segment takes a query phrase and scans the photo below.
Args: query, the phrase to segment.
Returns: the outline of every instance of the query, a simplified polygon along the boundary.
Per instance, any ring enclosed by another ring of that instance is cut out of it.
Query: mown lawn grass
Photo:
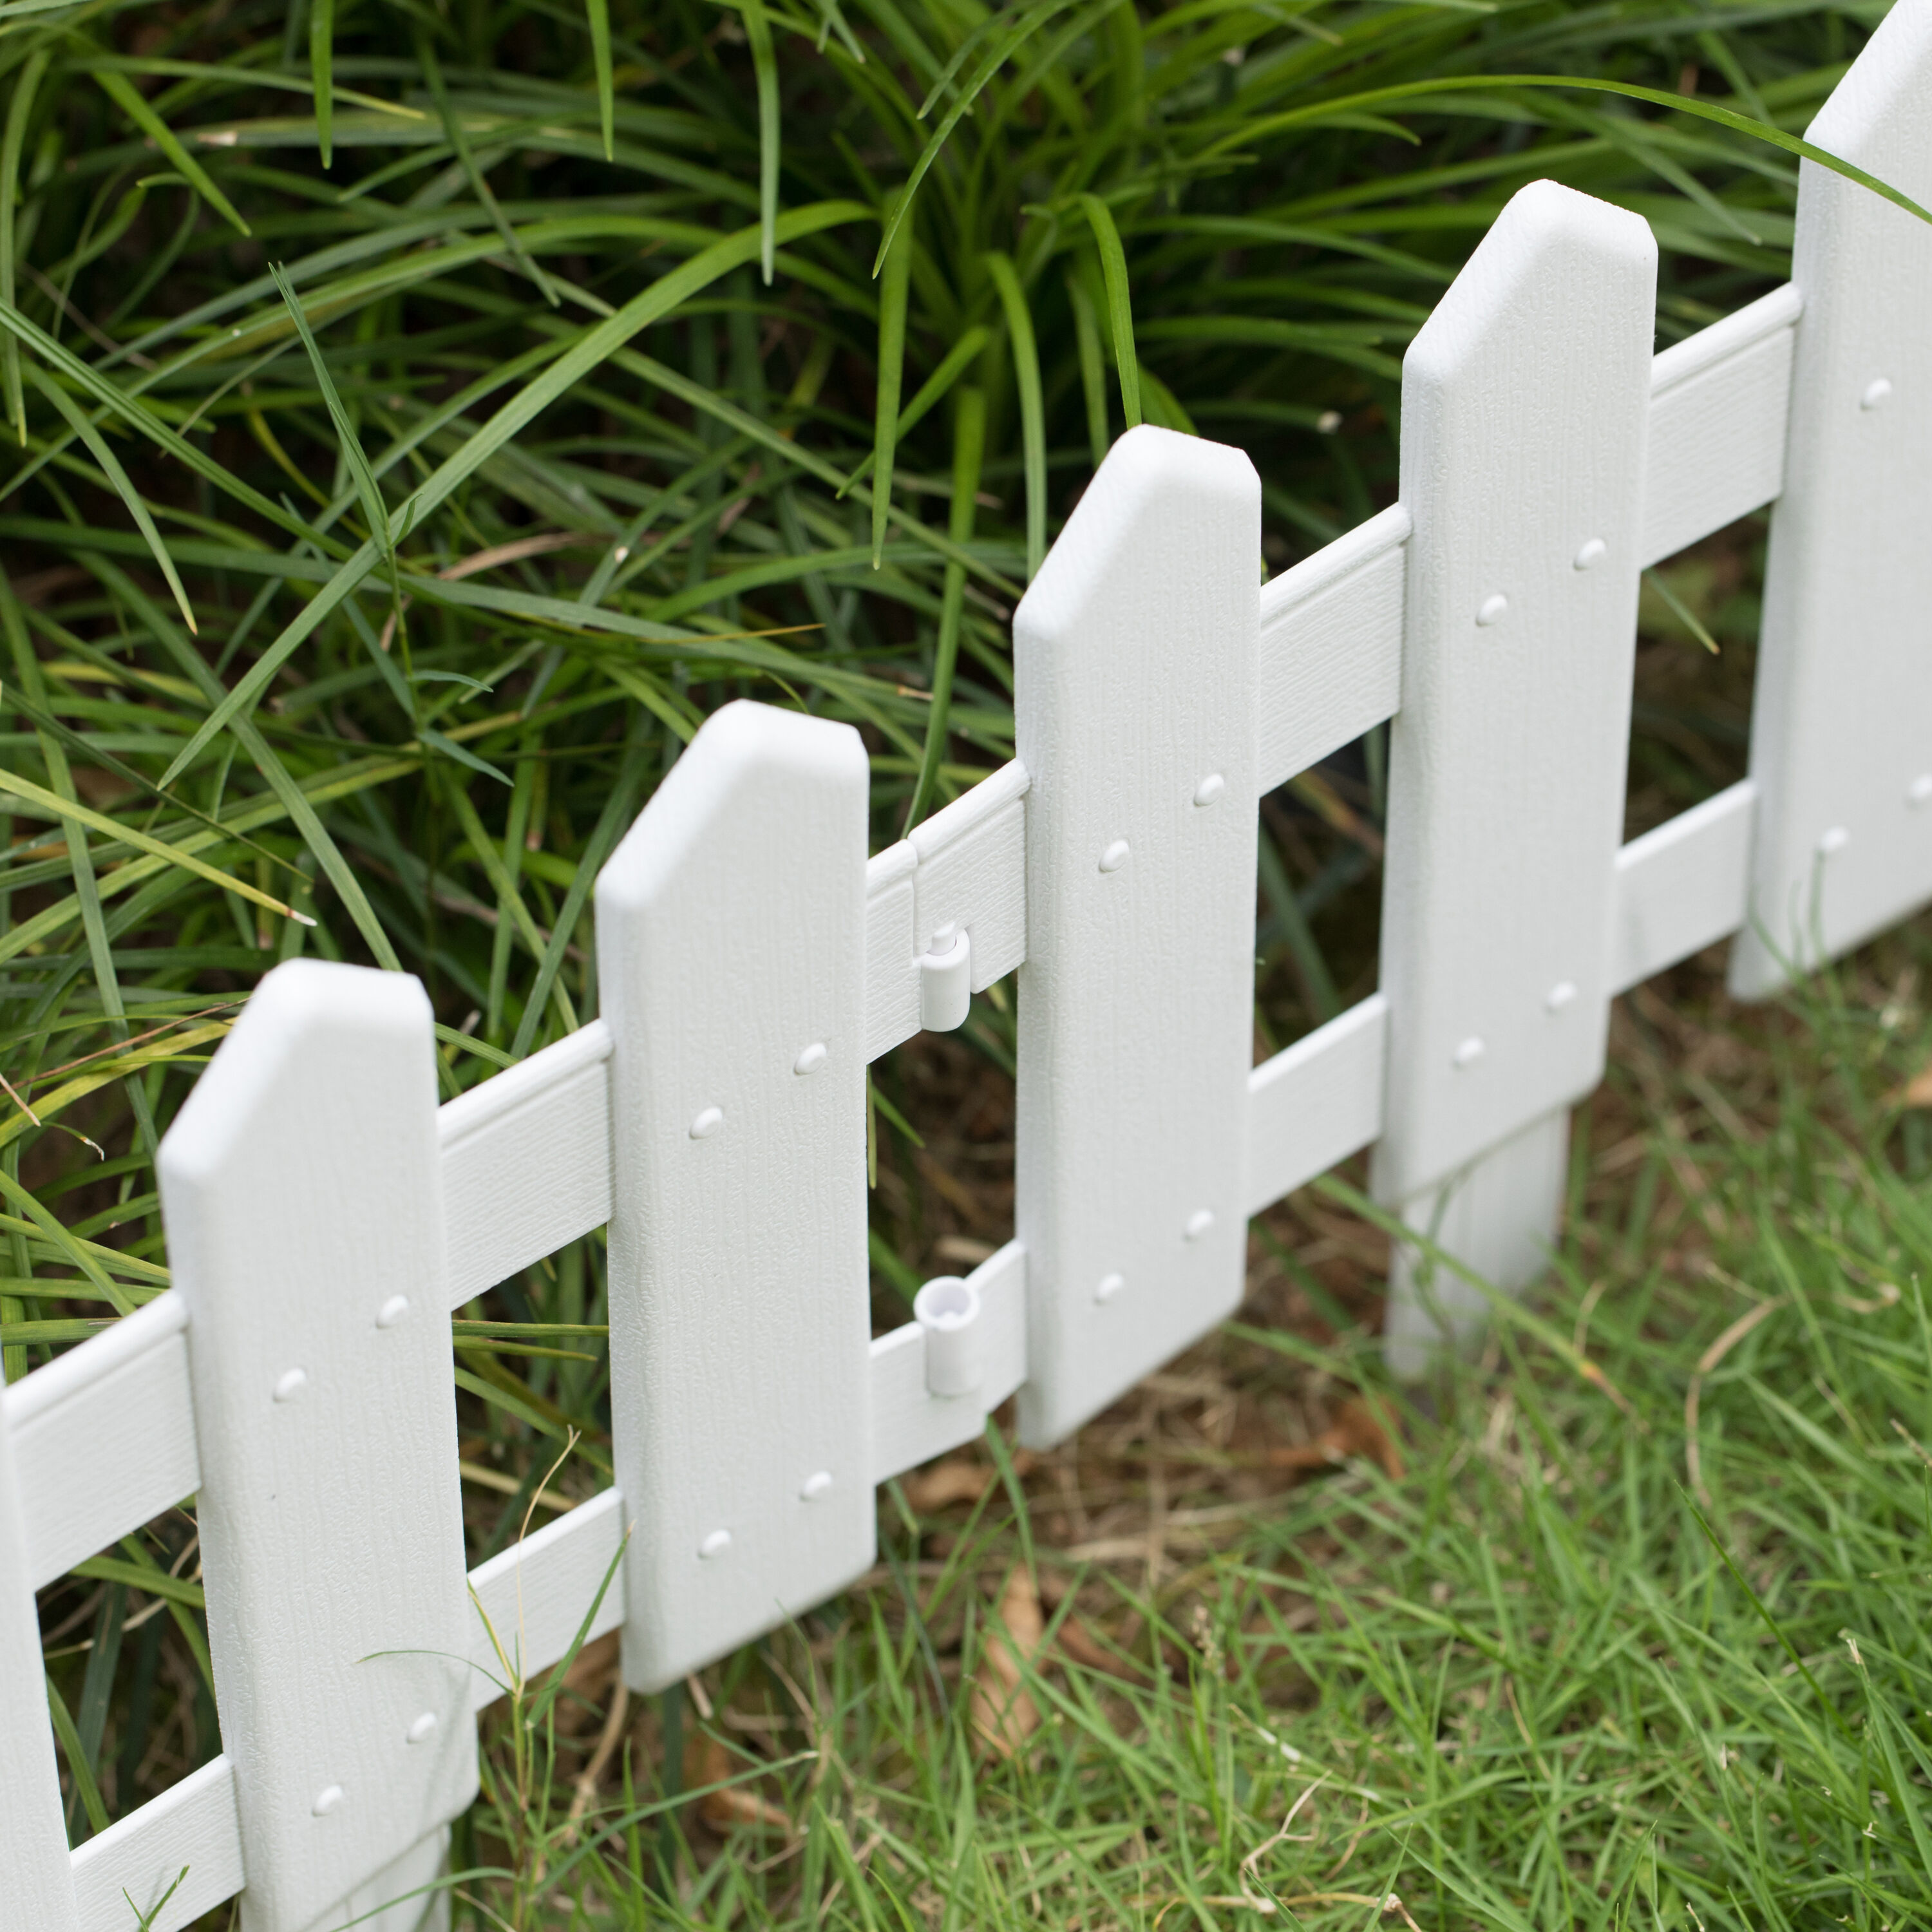
[[[1795,164],[1774,146],[1613,94],[1465,85],[1486,74],[1566,76],[1662,90],[1801,131],[1883,4],[1046,0],[992,15],[976,0],[0,8],[0,1352],[14,1379],[165,1284],[154,1144],[260,974],[309,950],[419,974],[437,1007],[452,1096],[574,1027],[596,1008],[588,891],[596,868],[703,716],[744,695],[850,721],[864,734],[880,844],[1010,756],[1013,601],[1111,439],[1140,418],[1240,443],[1263,481],[1272,568],[1352,525],[1394,490],[1400,368],[1407,338],[1514,190],[1550,175],[1639,209],[1664,245],[1660,340],[1712,320],[1783,276]],[[1909,1630],[1922,1355],[1912,1294],[1924,1134],[1878,1093],[1918,1038],[1916,1007],[1858,992],[1684,1099],[1634,1003],[1619,1064],[1644,1070],[1612,1154],[1580,1152],[1572,1277],[1537,1305],[1586,1338],[1627,1409],[1524,1326],[1422,1408],[1384,1388],[1375,1366],[1373,1231],[1304,1199],[1259,1236],[1250,1327],[1150,1387],[1079,1445],[1020,1468],[968,1526],[904,1486],[883,1499],[890,1559],[872,1587],[659,1708],[613,1717],[608,1658],[588,1657],[556,1707],[557,1774],[511,1766],[458,1846],[472,1917],[518,1923],[1165,1923],[1375,1917],[1392,1888],[1425,1923],[1907,1922],[1918,1899]],[[42,1600],[77,1840],[219,1747],[199,1616],[191,1510],[110,1555],[178,1574],[144,1592],[123,1568],[64,1580]],[[560,1501],[600,1481],[603,1249],[592,1237],[464,1310],[453,1337],[475,1556],[523,1522],[561,1438],[583,1432]],[[962,1264],[1010,1216],[1009,989],[962,1036],[912,1042],[876,1066],[875,1293],[881,1323],[922,1276]],[[1256,1030],[1282,1043],[1372,983],[1384,749],[1378,736],[1264,806]],[[1760,532],[1734,532],[1666,568],[1647,610],[1632,812],[1690,802],[1740,758]],[[1010,1763],[976,1760],[960,1695],[1017,1562],[1118,1668],[1066,1664],[1070,1637],[1029,1694],[1050,1712]],[[1394,1405],[1409,1474],[1350,1472],[1290,1492],[1273,1452],[1324,1430],[1345,1390]],[[1783,1298],[1702,1390],[1706,1534],[1678,1488],[1686,1366],[1749,1292]],[[814,1753],[733,1802],[772,1808],[721,1838],[686,1802],[727,1748]],[[1676,614],[1691,608],[1726,647],[1706,662]],[[1318,1772],[1292,1834],[1246,1868]],[[1751,1584],[1804,1667],[1786,1656],[1724,1557]],[[1858,1632],[1863,1665],[1838,1658],[1830,1619]]]
[[[548,1821],[480,1809],[458,1850],[510,1923],[536,1925],[1261,1927],[1906,1928],[1928,1918],[1932,1672],[1923,1615],[1932,1508],[1932,1233],[1926,1118],[1905,1093],[1932,1048],[1922,994],[1932,930],[1921,920],[1793,1007],[1751,1014],[1728,1006],[1713,956],[1619,1008],[1616,1076],[1578,1120],[1572,1231],[1547,1287],[1500,1320],[1484,1357],[1408,1390],[1383,1379],[1361,1268],[1335,1240],[1348,1183],[1299,1196],[1261,1224],[1252,1298],[1240,1320],[1049,1456],[1015,1460],[1000,1439],[889,1489],[881,1564],[863,1588],[641,1714],[620,1711],[634,1783],[607,1796],[602,1844],[566,1828],[567,1774]],[[559,1706],[558,1763],[574,1773],[609,1733],[609,1659],[592,1659]],[[988,1708],[1014,1678],[1041,1720],[1017,1752],[987,1750]],[[480,1875],[527,1826],[548,1844],[517,1880]],[[1339,1450],[1328,1473],[1290,1474],[1297,1446],[1329,1439]]]

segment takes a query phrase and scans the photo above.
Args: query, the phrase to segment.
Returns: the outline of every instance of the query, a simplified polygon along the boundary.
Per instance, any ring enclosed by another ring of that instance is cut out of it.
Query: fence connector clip
[[[920,1018],[922,1028],[933,1031],[950,1031],[962,1025],[970,1012],[971,963],[970,936],[964,929],[950,923],[938,928],[920,961]]]
[[[982,1305],[979,1289],[969,1280],[956,1276],[941,1276],[927,1282],[914,1298],[914,1313],[925,1338],[925,1380],[930,1394],[940,1396],[965,1395],[978,1388],[982,1379],[982,1332],[980,1322]]]

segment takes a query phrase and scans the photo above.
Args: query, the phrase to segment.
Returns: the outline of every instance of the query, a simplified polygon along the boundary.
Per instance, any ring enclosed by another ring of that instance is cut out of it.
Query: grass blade
[[[769,17],[762,0],[739,0],[754,66],[759,133],[760,264],[764,283],[769,287],[774,277],[781,142],[781,106],[778,74]]]
[[[1027,575],[1029,582],[1040,568],[1046,553],[1046,479],[1045,416],[1037,347],[1030,313],[1012,262],[1003,250],[988,253],[984,260],[1000,298],[1007,326],[1022,415],[1025,504]]]
[[[334,0],[310,0],[310,31],[311,76],[320,160],[325,170],[332,167]]]
[[[935,653],[930,711],[920,768],[905,820],[906,831],[921,822],[930,809],[948,735],[953,682],[963,612],[965,572],[958,563],[949,561],[944,585],[940,631]],[[960,392],[956,416],[952,503],[948,532],[956,543],[964,544],[972,537],[984,453],[985,398],[980,389],[970,386]]]
[[[123,74],[95,68],[92,72],[98,84],[141,130],[148,135],[172,165],[214,210],[244,236],[252,235],[252,230],[198,162]]]
[[[20,195],[20,169],[26,131],[40,83],[50,58],[44,49],[33,53],[24,64],[10,93],[4,135],[0,135],[0,302],[11,308],[15,304],[17,260],[17,206]],[[0,351],[0,374],[4,376],[6,409],[22,448],[26,445],[26,422],[18,343],[9,334]]]
[[[962,372],[980,354],[991,338],[991,332],[982,325],[975,325],[964,334],[912,399],[899,412],[896,437],[902,440],[946,395]],[[872,472],[877,452],[866,455],[834,494],[840,499]]]
[[[614,86],[608,0],[586,0],[586,20],[590,36],[604,152],[607,161],[614,156]]]
[[[874,460],[875,476],[872,512],[872,568],[880,569],[886,531],[899,415],[913,236],[909,230],[901,232],[887,255],[880,282]]]
[[[1085,407],[1091,459],[1096,470],[1105,459],[1110,442],[1102,352],[1093,304],[1077,265],[1066,276],[1066,286],[1075,323],[1076,346]]]
[[[149,549],[191,634],[199,629],[178,573],[145,502],[98,428],[62,386],[36,366],[31,372],[35,384],[79,436],[126,507]]]
[[[106,837],[183,868],[269,910],[311,926],[315,920],[250,884],[224,873],[194,854],[111,818],[78,802],[64,800],[20,776],[0,767],[0,789],[36,806],[56,818],[86,826]]]
[[[1903,192],[1846,160],[1774,125],[1706,100],[1621,81],[1580,76],[1510,74],[1446,76],[1374,89],[1269,116],[1210,144],[1198,158],[1208,161],[1292,126],[1307,124],[1332,114],[1367,105],[1420,99],[1448,92],[1520,88],[1552,88],[1610,93],[1702,118],[1814,162],[1868,189],[1930,224],[1932,213]]]
[[[1096,194],[1083,192],[1077,199],[1090,225],[1100,256],[1126,428],[1131,430],[1142,422],[1138,363],[1135,344],[1128,277],[1124,248],[1110,208]]]

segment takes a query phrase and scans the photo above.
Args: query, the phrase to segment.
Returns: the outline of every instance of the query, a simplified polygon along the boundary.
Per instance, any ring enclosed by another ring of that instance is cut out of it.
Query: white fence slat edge
[[[1609,979],[1612,994],[1619,993],[1738,930],[1744,922],[1751,834],[1756,807],[1756,785],[1748,778],[1623,846],[1617,856]]]
[[[1408,511],[1397,503],[1264,585],[1261,593],[1258,682],[1258,792],[1266,794],[1394,714],[1400,700],[1405,568],[1402,548],[1412,530]]]
[[[76,1932],[78,1919],[51,1724],[40,1630],[28,1565],[26,1525],[16,1478],[10,1427],[0,1427],[0,1868],[8,1886],[8,1922],[56,1932]]]
[[[1809,966],[1834,956],[1902,916],[1932,895],[1932,680],[1925,676],[1927,613],[1932,609],[1932,540],[1928,540],[1927,452],[1932,440],[1932,230],[1916,217],[1834,173],[1802,163],[1792,273],[1804,308],[1797,326],[1786,488],[1773,512],[1753,716],[1750,771],[1760,795],[1751,884],[1754,918],[1732,955],[1733,990],[1751,998],[1783,984],[1787,962]],[[1813,122],[1810,139],[1924,202],[1932,193],[1932,6],[1894,6]]]
[[[1378,1138],[1382,1131],[1388,1006],[1384,995],[1377,992],[1251,1070],[1248,1082],[1248,1215],[1254,1214]]]
[[[176,1932],[241,1891],[244,1880],[233,1762],[222,1754],[73,1852],[72,1871],[80,1911],[80,1932],[130,1932],[129,1900],[140,1912],[155,1912],[150,1932]],[[164,1907],[159,1903],[179,1877],[182,1881]]]
[[[576,1032],[442,1106],[438,1112],[448,1300],[456,1307],[610,1219],[612,1197],[610,1125],[608,1066],[612,1037],[602,1020],[593,1020]]]
[[[188,1370],[186,1302],[172,1289],[5,1391],[3,1408],[14,1450],[32,1585],[38,1588],[195,1492],[201,1480]]]
[[[1793,348],[1802,301],[1795,286],[1788,284],[1657,356],[1653,362],[1649,435],[1640,562],[1646,568],[1774,500],[1783,485]]]
[[[620,1626],[625,1619],[626,1579],[620,1566],[599,1601],[597,1594],[630,1527],[620,1492],[614,1488],[605,1490],[512,1545],[470,1574],[469,1583],[474,1598],[469,1650],[472,1660],[469,1696],[471,1708],[479,1711],[504,1693],[509,1683],[496,1647],[500,1644],[512,1669],[527,1678],[564,1657],[594,1602],[598,1607],[584,1638],[586,1642]]]

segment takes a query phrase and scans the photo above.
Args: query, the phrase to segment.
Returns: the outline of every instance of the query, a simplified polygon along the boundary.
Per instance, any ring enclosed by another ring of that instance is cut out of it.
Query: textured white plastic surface
[[[1400,700],[1405,568],[1402,548],[1412,529],[1408,512],[1400,503],[1381,513],[1268,583],[1261,592],[1258,675],[1258,790],[1265,794],[1394,714]]]
[[[1755,785],[1748,778],[1624,845],[1618,855],[1610,977],[1612,992],[1618,993],[1739,929],[1744,920],[1750,838],[1755,806]]]
[[[1403,374],[1402,500],[1412,514],[1402,706],[1392,732],[1381,982],[1390,1006],[1388,1100],[1375,1175],[1381,1198],[1402,1203],[1595,1084],[1604,1062],[1612,865],[1621,838],[1654,318],[1655,243],[1639,217],[1545,182],[1516,194],[1409,348]]]
[[[1023,1246],[1016,1240],[1004,1246],[968,1276],[981,1305],[977,1323],[981,1378],[976,1390],[951,1397],[933,1394],[927,1379],[925,1334],[916,1320],[872,1341],[869,1348],[873,1437],[870,1480],[876,1484],[981,1436],[987,1414],[1013,1394],[1026,1378],[1026,1262]]]
[[[609,1220],[611,1200],[611,1143],[608,1069],[611,1037],[602,1021],[596,1021],[444,1105],[438,1113],[450,1304],[460,1307],[470,1298]]]
[[[472,1706],[481,1710],[509,1687],[495,1646],[500,1643],[513,1670],[527,1678],[564,1656],[593,1602],[598,1607],[585,1641],[619,1627],[625,1618],[626,1579],[620,1567],[599,1602],[597,1595],[629,1526],[620,1494],[610,1489],[556,1519],[471,1572],[469,1581],[476,1600],[470,1635]]]
[[[304,1932],[321,1914],[458,1814],[476,1790],[476,1752],[462,1656],[468,1640],[453,1386],[450,1378],[430,1008],[414,980],[357,968],[297,960],[267,976],[178,1114],[158,1162],[176,1281],[190,1316],[190,1362],[201,1470],[197,1514],[224,1746],[234,1766],[248,1881],[242,1912],[247,1932]],[[398,1294],[408,1299],[405,1318],[380,1324],[377,1312]],[[422,1713],[438,1720],[432,1736],[412,1744],[409,1730]]]
[[[1773,514],[1753,721],[1750,770],[1760,795],[1750,901],[1754,919],[1732,954],[1733,990],[1754,997],[1782,984],[1786,961],[1809,964],[1840,952],[1932,897],[1932,785],[1912,789],[1932,771],[1932,664],[1925,629],[1932,605],[1932,532],[1927,518],[1928,454],[1932,440],[1932,227],[1865,190],[1808,162],[1802,164],[1792,278],[1804,300],[1794,370],[1786,489]],[[1808,138],[1924,202],[1932,194],[1932,4],[1904,0],[1888,14],[1813,124]]]
[[[200,1483],[186,1346],[187,1304],[172,1290],[5,1390],[3,1408],[13,1442],[32,1583],[36,1589],[194,1492]]]
[[[1506,1292],[1527,1283],[1545,1270],[1556,1240],[1565,1180],[1569,1123],[1567,1109],[1532,1124],[1444,1183],[1405,1204],[1406,1221],[1493,1286]],[[1480,1328],[1488,1312],[1487,1298],[1454,1271],[1420,1258],[1418,1250],[1402,1246],[1394,1252],[1384,1321],[1384,1354],[1393,1372],[1402,1378],[1416,1376],[1445,1344],[1466,1340]]]
[[[129,1932],[136,1922],[128,1909],[130,1899],[140,1914],[154,1913],[149,1932],[176,1932],[241,1891],[244,1881],[240,1822],[236,1804],[233,1765],[224,1754],[192,1772],[155,1798],[78,1847],[71,1856],[74,1882],[80,1910],[81,1932]],[[159,1901],[182,1879],[164,1907]]]
[[[610,1322],[616,1480],[638,1526],[627,1558],[624,1672],[633,1688],[652,1691],[820,1600],[870,1566],[875,1544],[871,1484],[865,1107],[867,756],[852,728],[740,701],[707,720],[607,866],[596,890],[600,987],[609,1028],[616,1190],[610,1230]],[[812,1045],[826,1049],[814,1072],[794,1070]]]
[[[874,1059],[928,1024],[923,1017],[921,961],[937,934],[949,924],[966,934],[970,948],[970,991],[980,992],[1018,967],[1025,954],[1025,892],[1023,800],[1029,781],[1023,765],[1012,760],[871,860],[867,866],[866,931],[867,1058]]]
[[[972,950],[969,935],[950,923],[935,932],[930,948],[919,961],[921,1025],[928,1030],[953,1030],[963,1025],[970,1012]]]
[[[1803,304],[1795,287],[1787,284],[1657,356],[1654,361],[1640,562],[1646,568],[1772,500],[1782,488],[1796,322]]]
[[[0,1880],[8,1910],[0,1924],[46,1928],[48,1932],[75,1932],[78,1921],[50,1721],[40,1628],[28,1566],[27,1544],[16,1486],[10,1427],[0,1426]]]
[[[1382,1131],[1388,1015],[1388,1000],[1378,992],[1253,1069],[1249,1076],[1248,1214],[1254,1214],[1378,1138]]]
[[[1027,962],[1020,971],[1016,1222],[1028,1258],[1030,1378],[1020,1394],[1020,1434],[1030,1444],[1058,1440],[1239,1304],[1245,1268],[1246,1085],[1250,1066],[1256,844],[1256,735],[1260,489],[1246,458],[1227,448],[1144,425],[1120,438],[1094,478],[1014,616],[1017,744],[1031,783],[1026,801]],[[1195,800],[1210,776],[1222,781],[1210,804]],[[1116,1273],[1124,1286],[1105,1302],[1096,1293]]]

